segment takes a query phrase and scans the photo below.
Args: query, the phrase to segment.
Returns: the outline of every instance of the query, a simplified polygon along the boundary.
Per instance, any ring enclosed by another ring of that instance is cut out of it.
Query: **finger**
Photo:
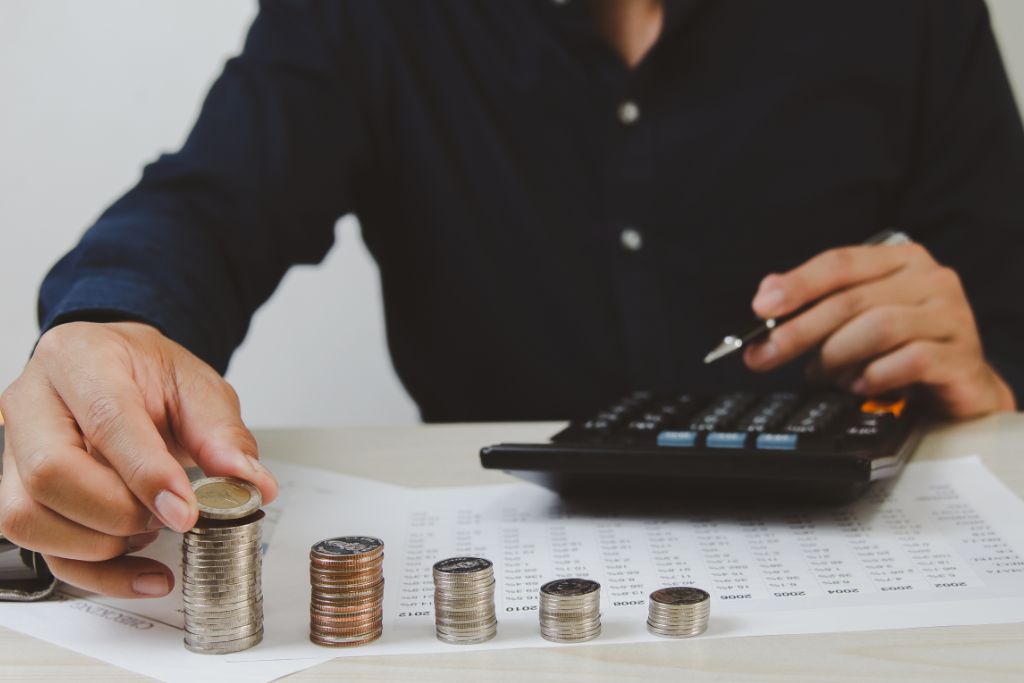
[[[250,481],[259,488],[265,502],[270,502],[276,497],[278,490],[276,479],[265,466],[260,463],[257,442],[241,418],[238,398],[232,387],[211,369],[203,366],[187,373],[187,379],[178,378],[173,426],[176,437],[208,476],[232,476]]]
[[[18,546],[48,554],[55,554],[65,558],[92,561],[110,559],[145,546],[153,540],[157,532],[151,532],[129,537],[114,536],[96,531],[65,519],[32,499],[23,488],[12,451],[8,448],[4,454],[4,475],[0,481],[0,529],[5,537]]]
[[[772,330],[766,341],[750,346],[744,355],[747,366],[756,371],[766,371],[782,365],[816,347],[845,324],[875,307],[888,304],[919,304],[930,296],[930,279],[913,270],[901,270],[891,275],[840,291],[826,297],[804,312]]]
[[[827,251],[812,258],[800,266],[783,274],[772,274],[763,279],[752,303],[754,311],[761,318],[777,317],[794,311],[801,307],[833,292],[867,281],[883,277],[911,264],[934,263],[923,247],[915,243],[910,244],[843,247]]]
[[[50,364],[47,376],[77,422],[85,438],[101,452],[135,496],[172,529],[183,532],[193,527],[199,513],[191,487],[183,469],[168,450],[144,404],[142,394],[133,377],[133,370],[125,366],[125,360],[119,355],[97,351],[94,345],[74,349],[73,338],[67,348],[41,352],[39,345],[36,352]],[[68,358],[88,362],[88,367],[67,362]],[[55,357],[62,362],[53,367]]]
[[[875,360],[866,367],[861,377],[853,384],[852,389],[855,393],[866,395],[876,395],[915,384],[940,384],[949,379],[948,374],[955,366],[951,345],[931,340],[918,340],[907,344]]]
[[[827,376],[883,355],[915,340],[947,341],[952,333],[950,317],[938,314],[936,306],[926,305],[912,306],[892,305],[875,307],[850,321],[829,337],[822,346],[819,354],[823,370]]]
[[[98,461],[88,453],[73,417],[52,387],[36,373],[27,370],[25,376],[14,385],[5,403],[10,419],[7,429],[7,443],[18,456],[16,465],[22,484],[33,499],[67,519],[87,527],[110,535],[125,536],[141,533],[157,526],[154,515],[132,494],[116,471]]]
[[[169,593],[174,584],[173,573],[163,564],[148,558],[128,556],[100,562],[86,562],[48,555],[43,556],[53,574],[64,582],[89,591],[113,597],[130,598],[158,597]]]

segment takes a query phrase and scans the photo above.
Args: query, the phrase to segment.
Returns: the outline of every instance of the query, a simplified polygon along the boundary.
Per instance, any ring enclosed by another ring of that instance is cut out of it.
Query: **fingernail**
[[[127,542],[127,551],[130,553],[145,547],[154,541],[155,541],[160,532],[157,531],[150,532],[139,534],[128,537]]]
[[[270,470],[258,460],[254,458],[250,458],[251,464],[253,468],[257,473],[275,481],[276,481],[276,478]]]
[[[855,381],[854,381],[850,388],[853,393],[858,394],[864,394],[866,391],[866,382],[863,378],[859,378]]]
[[[773,286],[769,286],[759,290],[753,302],[753,307],[763,315],[770,315],[781,307],[784,297],[782,290]]]
[[[132,588],[136,594],[151,596],[161,596],[167,594],[170,589],[169,583],[166,576],[162,573],[144,573],[135,577],[132,583]]]
[[[190,507],[182,498],[167,490],[163,490],[156,497],[154,502],[158,513],[167,525],[176,531],[183,532],[188,530],[192,515]]]
[[[246,455],[241,456],[245,459],[250,470],[255,474],[259,475],[264,474],[266,470],[259,462],[256,458]]]

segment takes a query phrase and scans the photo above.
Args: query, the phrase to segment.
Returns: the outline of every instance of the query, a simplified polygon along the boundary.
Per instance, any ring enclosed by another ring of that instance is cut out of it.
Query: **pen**
[[[704,359],[704,363],[708,364],[733,353],[747,345],[760,340],[767,336],[772,329],[803,312],[807,307],[782,316],[756,321],[755,325],[742,334],[725,336],[719,345],[707,354]],[[904,232],[890,230],[886,230],[872,236],[862,243],[866,246],[877,245],[889,245],[904,244],[910,242],[909,238]]]

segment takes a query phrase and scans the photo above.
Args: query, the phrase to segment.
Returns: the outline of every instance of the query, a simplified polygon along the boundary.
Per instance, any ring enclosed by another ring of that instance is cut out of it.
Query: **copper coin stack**
[[[263,637],[263,602],[261,588],[261,528],[265,513],[258,509],[262,501],[259,491],[250,483],[226,477],[212,477],[193,482],[200,514],[196,526],[183,535],[182,584],[184,607],[184,645],[189,651],[205,654],[227,654],[241,651],[259,644]]]
[[[365,536],[347,536],[323,540],[312,546],[310,554],[311,601],[310,612],[310,641],[318,645],[334,647],[354,646],[372,642],[382,634],[382,609],[384,582],[382,570],[383,542],[377,538]]]
[[[492,564],[488,559],[472,557],[453,557],[433,564],[435,619],[436,636],[440,641],[453,644],[474,644],[488,641],[496,635],[497,627],[494,604],[495,583]]]
[[[598,582],[581,578],[568,578],[551,581],[543,585],[540,590],[539,618],[541,635],[547,640],[561,643],[582,642],[596,638],[601,634],[600,586]]]
[[[670,587],[654,591],[650,596],[647,626],[649,632],[662,637],[679,638],[697,636],[706,630],[710,611],[710,596],[706,591],[691,587]]]

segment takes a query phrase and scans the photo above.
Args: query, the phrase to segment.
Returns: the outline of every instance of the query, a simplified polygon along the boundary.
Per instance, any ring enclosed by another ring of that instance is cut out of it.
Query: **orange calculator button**
[[[896,417],[900,416],[906,405],[906,398],[899,398],[901,399],[887,401],[881,400],[868,400],[863,403],[861,407],[861,412],[864,413],[880,415],[885,414],[890,414]]]

